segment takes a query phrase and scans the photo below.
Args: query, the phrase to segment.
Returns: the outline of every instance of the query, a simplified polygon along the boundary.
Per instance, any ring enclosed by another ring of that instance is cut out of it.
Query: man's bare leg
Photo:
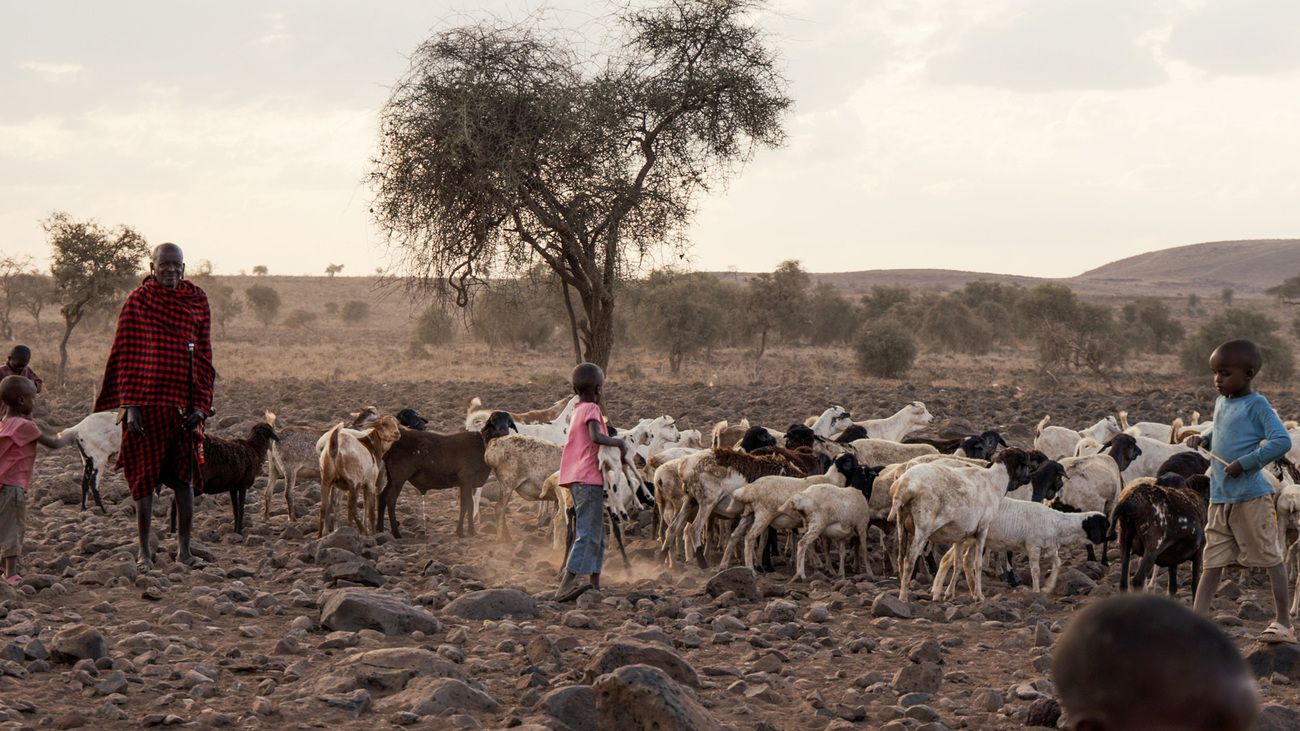
[[[150,545],[151,539],[151,530],[153,495],[152,493],[136,500],[136,506],[139,546],[139,563],[152,568],[154,556]]]
[[[175,490],[175,497],[178,515],[178,538],[177,561],[183,564],[187,563],[193,558],[190,551],[192,522],[194,506],[194,493],[191,486],[187,485]]]

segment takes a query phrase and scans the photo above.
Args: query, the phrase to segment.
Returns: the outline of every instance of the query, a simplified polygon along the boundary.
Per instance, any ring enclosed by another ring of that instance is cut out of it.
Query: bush
[[[1173,318],[1167,305],[1153,297],[1142,297],[1122,307],[1122,314],[1129,341],[1136,348],[1158,354],[1173,353],[1173,346],[1182,341],[1186,335],[1182,325]]]
[[[324,308],[325,312],[330,315],[334,315],[338,314],[339,310],[339,306],[337,302],[332,301],[325,303]]]
[[[316,313],[300,309],[295,309],[288,314],[284,319],[282,324],[286,327],[296,329],[310,328],[314,325],[318,317]]]
[[[245,290],[245,298],[255,317],[265,326],[269,326],[277,317],[282,302],[275,288],[263,285],[253,285]]]
[[[923,330],[927,337],[946,350],[979,355],[988,353],[992,345],[992,336],[986,324],[977,317],[975,313],[958,298],[950,296],[932,306],[925,316]],[[983,304],[997,306],[996,303],[986,302]]]
[[[427,307],[417,319],[413,333],[413,342],[421,346],[425,345],[436,346],[448,343],[454,338],[455,324],[452,316],[443,309],[441,305],[435,303]]]
[[[814,288],[808,304],[811,320],[809,339],[811,344],[821,346],[850,342],[854,334],[861,325],[863,314],[861,307],[851,300],[841,295],[837,287],[828,282],[820,282]]]
[[[474,300],[471,328],[474,334],[491,348],[507,344],[517,349],[535,349],[548,341],[555,329],[556,321],[553,298],[548,297],[544,289],[529,282],[519,282],[512,286],[499,286],[479,293]]]
[[[859,371],[865,375],[889,378],[899,378],[911,368],[917,354],[917,347],[908,329],[899,323],[887,320],[880,320],[866,324],[859,332],[854,345]]]
[[[1287,379],[1294,373],[1294,358],[1288,345],[1277,333],[1279,323],[1261,312],[1243,308],[1230,308],[1214,316],[1187,340],[1180,354],[1181,366],[1190,374],[1202,375],[1207,373],[1209,356],[1221,343],[1235,339],[1249,339],[1258,344],[1263,352],[1264,364],[1262,371],[1269,379]]]
[[[344,322],[354,324],[367,320],[370,315],[370,308],[368,303],[361,301],[352,300],[345,303],[340,310],[341,317]]]

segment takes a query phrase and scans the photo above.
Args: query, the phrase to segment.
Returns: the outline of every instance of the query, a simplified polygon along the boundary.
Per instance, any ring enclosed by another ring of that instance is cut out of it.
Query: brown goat
[[[1177,595],[1177,565],[1190,560],[1192,565],[1191,592],[1195,595],[1200,579],[1208,509],[1209,481],[1204,475],[1196,475],[1188,480],[1173,472],[1154,478],[1140,478],[1129,483],[1119,496],[1114,512],[1114,521],[1119,533],[1120,561],[1120,591],[1128,591],[1130,552],[1143,558],[1133,579],[1136,589],[1142,590],[1154,566],[1168,568],[1170,596]]]

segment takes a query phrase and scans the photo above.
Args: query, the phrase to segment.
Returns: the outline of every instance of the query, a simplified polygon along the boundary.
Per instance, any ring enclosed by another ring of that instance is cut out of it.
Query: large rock
[[[1256,677],[1265,678],[1271,677],[1273,673],[1280,673],[1294,680],[1300,680],[1300,644],[1292,643],[1258,643],[1245,658],[1247,663]]]
[[[82,659],[90,659],[95,660],[107,656],[107,643],[102,634],[96,629],[85,624],[77,624],[60,631],[51,639],[48,649],[53,659],[61,662],[74,663]]]
[[[473,711],[495,713],[500,711],[500,704],[493,695],[480,687],[475,687],[461,680],[450,678],[429,678],[421,677],[412,680],[403,691],[384,700],[379,710],[400,710],[419,715],[437,715],[449,710],[453,712]]]
[[[320,624],[332,630],[343,631],[378,630],[388,635],[407,634],[418,630],[428,635],[441,630],[441,624],[432,614],[411,606],[404,592],[392,592],[374,589],[346,588],[324,593]]]
[[[1086,593],[1097,586],[1095,581],[1077,569],[1071,568],[1062,573],[1057,585],[1056,593],[1067,596]]]
[[[1300,710],[1288,706],[1276,704],[1271,704],[1262,706],[1254,731],[1293,731],[1300,728]]]
[[[591,686],[579,685],[568,687],[553,691],[542,698],[541,703],[547,714],[565,724],[574,731],[600,731],[597,714],[596,694]]]
[[[468,593],[454,600],[442,610],[445,614],[475,621],[500,620],[507,617],[526,618],[539,618],[540,612],[536,603],[531,596],[520,591],[507,589],[488,589]]]
[[[730,567],[716,574],[706,583],[705,592],[712,597],[716,597],[728,591],[732,591],[739,598],[744,601],[758,601],[761,597],[757,584],[757,575],[753,570],[745,566]]]
[[[613,672],[619,668],[631,665],[648,665],[661,669],[676,682],[698,688],[700,684],[698,675],[693,666],[675,651],[656,643],[651,643],[628,639],[619,639],[611,642],[600,648],[584,669],[584,681],[590,684],[601,676]]]
[[[326,581],[346,581],[367,586],[378,587],[384,584],[385,580],[372,563],[368,561],[354,559],[329,565],[325,573]]]
[[[872,603],[872,614],[876,617],[887,617],[905,619],[911,619],[912,611],[909,604],[888,593],[880,593]]]
[[[917,692],[933,695],[937,693],[942,679],[942,671],[937,664],[929,662],[910,663],[899,670],[891,684],[892,689],[900,695]]]
[[[1025,723],[1027,726],[1036,727],[1056,728],[1062,713],[1061,707],[1056,700],[1049,698],[1041,698],[1033,702],[1029,707]]]
[[[318,564],[325,558],[327,549],[334,548],[341,549],[355,555],[360,555],[363,547],[362,538],[351,526],[344,526],[324,537],[316,543],[315,552],[315,559]]]
[[[359,653],[350,657],[326,673],[296,685],[294,697],[298,698],[349,694],[359,688],[382,694],[404,690],[413,677],[457,679],[479,687],[460,667],[444,659],[432,651],[418,648],[386,648]]]
[[[722,728],[695,700],[688,695],[662,670],[645,665],[629,665],[601,677],[593,684],[599,728],[623,731],[718,731]]]

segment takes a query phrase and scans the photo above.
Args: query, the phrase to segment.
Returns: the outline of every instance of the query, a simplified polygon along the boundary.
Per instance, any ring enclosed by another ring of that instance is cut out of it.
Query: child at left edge
[[[31,484],[34,468],[37,443],[53,450],[69,445],[76,437],[71,431],[60,437],[47,436],[30,418],[36,402],[36,385],[26,377],[11,375],[0,380],[0,404],[4,405],[5,415],[0,422],[0,577],[13,586],[19,584],[18,564],[25,536],[25,496]]]

